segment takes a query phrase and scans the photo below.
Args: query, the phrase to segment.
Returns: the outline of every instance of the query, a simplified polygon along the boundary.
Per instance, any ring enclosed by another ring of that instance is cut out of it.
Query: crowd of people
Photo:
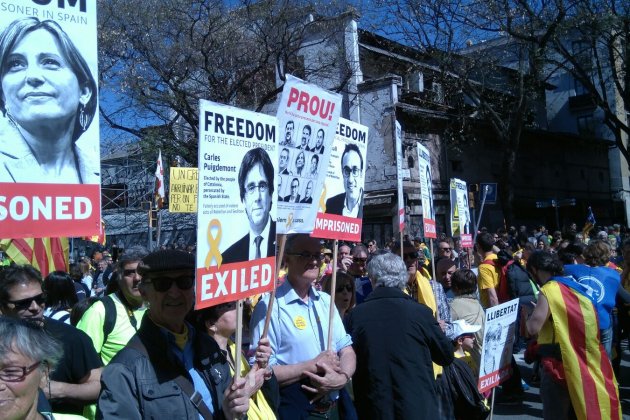
[[[594,412],[607,419],[621,416],[617,381],[622,339],[627,339],[630,293],[630,241],[618,226],[579,233],[574,226],[549,234],[542,225],[530,233],[523,227],[491,232],[481,228],[471,249],[463,248],[460,239],[439,235],[434,251],[420,237],[379,246],[375,239],[359,244],[339,243],[335,266],[333,244],[302,234],[288,235],[275,293],[250,298],[245,318],[248,348],[237,348],[234,335],[238,328],[235,301],[194,311],[195,254],[182,249],[161,249],[151,253],[138,245],[112,255],[105,251],[70,265],[68,272],[55,271],[44,278],[28,264],[0,267],[0,419],[73,418],[190,418],[308,419],[315,418],[362,419],[423,418],[468,419],[485,418],[489,413],[489,395],[478,393],[477,379],[495,368],[495,359],[512,366],[512,375],[501,384],[496,403],[518,404],[533,381],[540,389],[544,418],[589,418]],[[485,310],[513,299],[520,301],[514,344],[510,349],[499,348],[502,331],[485,330]],[[535,371],[529,385],[522,379],[513,354],[523,352]],[[597,369],[579,370],[581,360],[598,360]],[[269,320],[265,319],[272,295],[274,300]],[[588,381],[593,398],[582,385]]]

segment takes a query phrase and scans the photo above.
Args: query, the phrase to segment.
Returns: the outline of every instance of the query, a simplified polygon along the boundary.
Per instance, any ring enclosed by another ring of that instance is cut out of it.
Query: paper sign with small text
[[[198,168],[178,167],[170,167],[169,207],[169,212],[174,213],[197,213],[198,180]]]
[[[276,188],[277,172],[275,167],[278,149],[278,125],[275,117],[201,100],[200,107],[197,232],[196,309],[244,298],[270,290],[274,286],[276,243]]]
[[[427,148],[418,143],[417,148],[421,194],[423,214],[424,236],[427,238],[437,238],[433,197],[432,174],[430,154]]]
[[[480,392],[485,392],[497,386],[509,378],[512,374],[511,363],[513,346],[515,335],[515,322],[519,313],[518,309],[519,305],[519,300],[515,299],[508,302],[486,309],[485,314],[484,332],[482,350],[479,373],[478,388]]]
[[[2,98],[0,113],[0,238],[90,236],[98,234],[101,229],[100,158],[98,104],[97,35],[96,1],[46,1],[4,0],[0,4],[0,38],[3,42],[0,60],[6,68],[2,70]],[[34,67],[35,57],[48,57]]]
[[[277,114],[282,134],[279,146],[278,175],[278,234],[301,233],[311,233],[315,226],[316,215],[326,176],[333,142],[341,109],[342,97],[287,74],[287,76]]]
[[[324,189],[319,200],[319,208],[312,236],[319,238],[335,239],[360,242],[361,236],[365,172],[367,157],[368,127],[362,125],[340,117],[332,147],[330,161]]]

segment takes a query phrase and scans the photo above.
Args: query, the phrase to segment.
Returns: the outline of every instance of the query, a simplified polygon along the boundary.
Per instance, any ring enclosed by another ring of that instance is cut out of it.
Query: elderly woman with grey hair
[[[432,362],[445,366],[453,361],[453,346],[443,333],[429,308],[416,302],[403,292],[408,278],[406,265],[398,255],[387,253],[372,257],[368,265],[368,272],[374,289],[368,297],[349,314],[348,324],[357,358],[357,369],[353,378],[355,402],[359,418],[439,418],[438,402]]]
[[[6,317],[0,317],[0,417],[4,419],[53,419],[52,413],[47,410],[38,408],[39,386],[50,382],[48,378],[50,371],[54,369],[62,354],[62,347],[60,343],[49,335],[42,329],[25,321]]]

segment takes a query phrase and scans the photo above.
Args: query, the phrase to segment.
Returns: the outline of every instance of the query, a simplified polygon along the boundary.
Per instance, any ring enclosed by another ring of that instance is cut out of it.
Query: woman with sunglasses
[[[62,345],[42,329],[28,322],[7,317],[0,317],[0,419],[22,419],[27,420],[42,419],[55,419],[45,403],[38,407],[40,392],[39,388],[41,384],[49,383],[49,372],[54,369],[62,354]]]
[[[255,362],[251,368],[247,362],[247,358],[243,356],[241,360],[240,373],[241,377],[245,377],[247,382],[255,384],[254,391],[249,400],[249,409],[246,417],[251,420],[276,420],[276,413],[279,400],[279,386],[272,369],[268,365],[268,361],[271,354],[271,349],[268,338],[263,338],[260,342],[254,353]],[[196,311],[195,317],[198,331],[203,331],[215,341],[221,350],[220,360],[222,363],[213,368],[223,376],[229,378],[233,377],[235,371],[236,345],[233,340],[234,334],[237,330],[236,315],[236,302],[229,302]]]
[[[342,320],[345,320],[346,316],[355,305],[356,298],[354,277],[349,274],[344,272],[338,271],[336,276],[335,301],[335,305]],[[329,294],[331,294],[332,275],[325,275],[322,280],[323,290]]]

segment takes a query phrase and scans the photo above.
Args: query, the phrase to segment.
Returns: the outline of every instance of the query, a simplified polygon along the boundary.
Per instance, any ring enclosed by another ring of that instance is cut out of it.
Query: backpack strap
[[[184,394],[188,397],[190,402],[197,410],[204,420],[213,420],[213,415],[203,400],[203,398],[200,393],[196,391],[190,381],[182,375],[179,375],[172,379],[180,388]],[[139,338],[135,336],[128,342],[127,346],[137,351],[150,360],[148,352],[145,346]]]
[[[103,342],[106,342],[109,335],[113,330],[115,326],[117,315],[117,311],[115,303],[111,296],[107,295],[100,299],[104,306],[105,312],[105,318],[103,326],[103,333],[104,335]]]

